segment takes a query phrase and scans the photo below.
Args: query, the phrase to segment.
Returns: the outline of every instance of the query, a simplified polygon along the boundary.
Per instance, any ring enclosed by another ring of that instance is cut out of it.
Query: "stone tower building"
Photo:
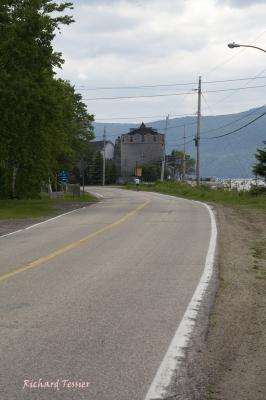
[[[115,145],[115,160],[120,182],[124,182],[132,179],[135,174],[135,168],[142,165],[160,163],[162,159],[164,145],[165,135],[157,132],[154,128],[148,127],[143,123],[142,123],[139,128],[130,129],[129,133],[123,134],[117,138]]]

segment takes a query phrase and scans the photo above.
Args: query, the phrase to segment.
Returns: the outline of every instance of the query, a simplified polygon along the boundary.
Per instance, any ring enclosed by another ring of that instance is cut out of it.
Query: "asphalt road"
[[[92,192],[96,192],[104,196],[101,202],[11,236],[0,238],[0,335],[1,375],[0,398],[4,400],[23,399],[49,399],[134,400],[143,400],[198,283],[203,270],[209,243],[211,226],[208,210],[200,204],[149,193],[127,191],[109,188],[93,188]],[[29,388],[32,381],[54,384],[54,388]],[[68,387],[68,381],[83,383],[83,388]]]

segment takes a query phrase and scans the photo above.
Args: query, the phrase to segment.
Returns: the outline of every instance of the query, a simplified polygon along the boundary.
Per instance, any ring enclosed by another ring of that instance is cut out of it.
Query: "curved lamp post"
[[[238,44],[234,42],[230,43],[229,42],[228,46],[230,49],[238,47],[248,47],[257,49],[262,51],[266,53],[266,50],[263,49],[259,47],[250,45],[246,45]]]

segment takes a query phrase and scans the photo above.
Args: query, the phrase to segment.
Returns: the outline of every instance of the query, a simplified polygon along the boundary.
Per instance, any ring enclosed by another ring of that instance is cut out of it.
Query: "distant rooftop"
[[[142,121],[142,124],[137,128],[131,128],[129,133],[130,135],[139,134],[144,135],[146,134],[150,134],[157,135],[158,133],[159,132],[151,127],[147,127]]]

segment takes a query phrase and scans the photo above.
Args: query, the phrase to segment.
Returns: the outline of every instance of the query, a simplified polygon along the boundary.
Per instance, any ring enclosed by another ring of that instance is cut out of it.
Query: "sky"
[[[266,48],[266,0],[73,0],[74,9],[69,12],[75,18],[75,23],[64,27],[54,41],[55,51],[62,51],[65,61],[62,70],[57,71],[58,76],[71,82],[82,95],[90,113],[95,114],[95,120],[101,122],[132,122],[136,123],[163,119],[169,114],[171,118],[184,115],[195,115],[197,111],[197,92],[199,76],[202,76],[202,115],[231,114],[261,106],[266,103],[266,53],[252,48],[242,48],[229,49],[226,44],[233,42]],[[102,100],[107,97],[136,97],[130,99],[126,98]],[[250,89],[245,88],[265,85]]]

